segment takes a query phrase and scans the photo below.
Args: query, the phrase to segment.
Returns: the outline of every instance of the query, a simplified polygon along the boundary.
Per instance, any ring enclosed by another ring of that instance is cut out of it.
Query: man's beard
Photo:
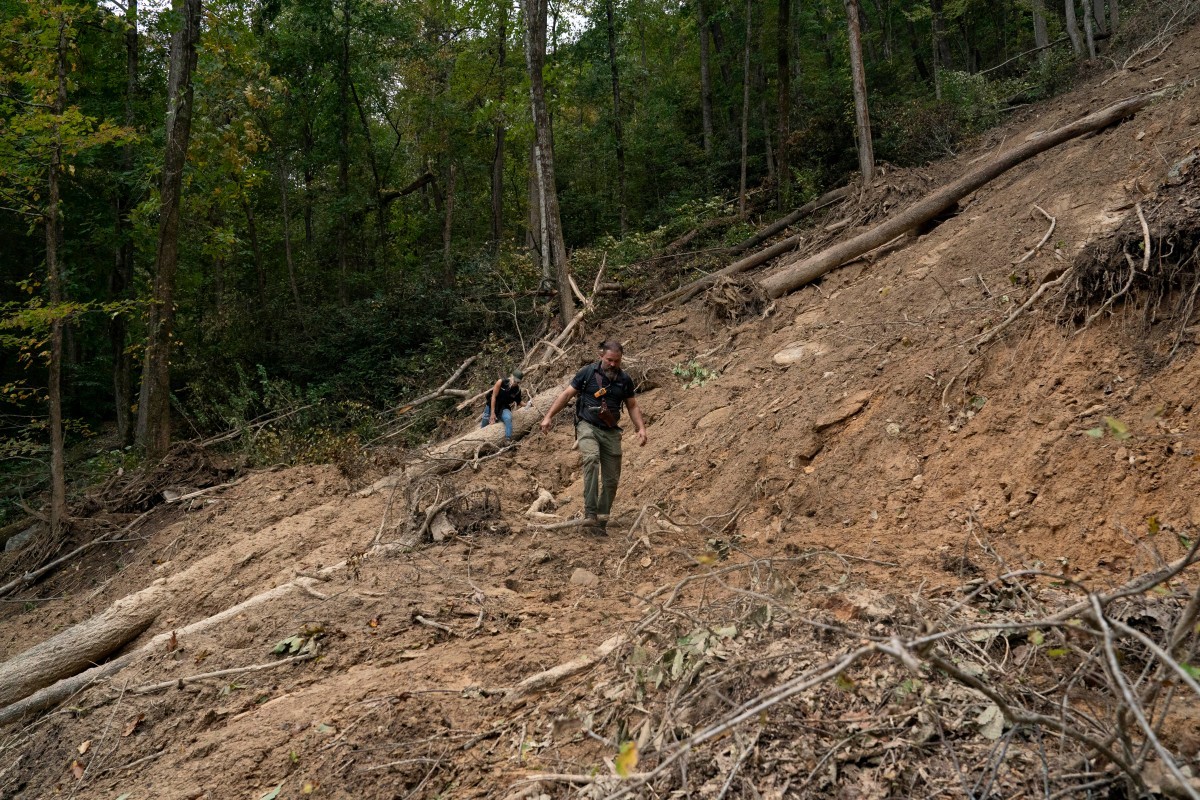
[[[603,375],[610,380],[616,380],[620,374],[620,369],[606,366],[602,368]]]

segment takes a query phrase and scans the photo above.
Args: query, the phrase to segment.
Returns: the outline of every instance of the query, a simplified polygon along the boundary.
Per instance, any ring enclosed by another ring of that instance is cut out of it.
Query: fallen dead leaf
[[[90,747],[91,743],[91,740],[85,740],[78,748],[78,752],[81,756],[86,753]]]
[[[70,768],[74,777],[77,781],[82,779],[83,776],[86,769],[85,765],[77,759],[76,759],[71,762]]]
[[[127,722],[122,735],[123,737],[127,737],[133,734],[137,728],[144,719],[144,714],[139,714]]]

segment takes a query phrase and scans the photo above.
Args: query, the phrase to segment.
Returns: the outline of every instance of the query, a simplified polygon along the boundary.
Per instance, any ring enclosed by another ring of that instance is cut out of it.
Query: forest
[[[875,169],[912,167],[948,155],[1012,111],[1062,90],[1156,18],[1155,10],[1111,0],[779,0],[447,2],[443,0],[179,0],[170,8],[136,1],[0,0],[0,486],[0,515],[22,508],[49,491],[51,522],[61,525],[71,486],[165,455],[172,442],[246,431],[266,418],[287,420],[246,445],[256,464],[328,459],[378,440],[386,413],[438,385],[466,356],[481,354],[477,368],[499,372],[534,339],[571,318],[570,278],[589,286],[603,263],[609,296],[623,300],[645,296],[719,266],[722,249],[796,207]],[[388,433],[392,443],[417,442],[437,428],[445,404]],[[707,233],[686,244],[692,259],[674,272],[656,267],[655,255],[702,226]]]

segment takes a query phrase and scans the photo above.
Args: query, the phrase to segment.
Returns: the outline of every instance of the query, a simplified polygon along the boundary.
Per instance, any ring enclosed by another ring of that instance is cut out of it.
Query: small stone
[[[599,583],[599,579],[596,575],[585,569],[581,568],[576,568],[572,574],[570,580],[571,585],[580,586],[586,588],[595,588]]]
[[[924,481],[924,477],[921,473],[912,478],[911,483],[914,488],[919,489],[923,487]]]
[[[885,431],[890,436],[897,436],[901,433],[901,428],[899,424],[894,422],[886,424]]]
[[[1129,451],[1124,447],[1120,447],[1116,452],[1114,457],[1116,461],[1124,461],[1128,459],[1129,455]]]
[[[540,549],[531,552],[529,556],[530,562],[534,564],[545,564],[552,560],[553,556],[548,550]]]

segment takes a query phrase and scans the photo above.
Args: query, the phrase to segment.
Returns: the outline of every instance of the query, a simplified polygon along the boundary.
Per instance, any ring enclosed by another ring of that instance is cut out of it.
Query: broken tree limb
[[[47,573],[93,547],[100,545],[130,530],[156,509],[152,508],[140,515],[123,528],[102,534],[91,541],[33,571],[24,574],[0,587],[0,597],[3,597],[19,589],[35,582]]]
[[[756,267],[777,256],[795,249],[803,240],[804,236],[797,234],[733,263],[722,269],[711,273],[662,296],[653,301],[651,305],[660,305],[670,303],[683,304],[721,279]]]
[[[205,680],[274,669],[279,667],[311,660],[320,654],[315,651],[275,661],[226,669],[177,678],[172,680],[136,687],[128,690],[132,694],[144,694],[153,693]]]
[[[72,627],[29,649],[0,665],[0,706],[7,706],[39,690],[102,660],[137,637],[150,626],[162,609],[162,600],[165,593],[162,583],[155,583],[148,589],[122,599],[100,614]]]
[[[730,248],[730,253],[738,253],[758,246],[797,222],[802,218],[850,195],[854,188],[848,185],[831,191],[801,206],[792,212],[763,229],[754,235]]]
[[[674,302],[680,304],[685,303],[697,294],[705,290],[722,278],[754,268],[797,246],[804,238],[796,234],[766,249],[739,260],[718,271],[711,273],[662,296],[651,302],[650,306]],[[848,186],[833,190],[808,203],[749,238],[730,249],[731,254],[755,247],[793,224],[803,217],[842,199],[851,193],[852,188]]]
[[[627,640],[626,634],[617,634],[601,644],[590,654],[582,655],[570,661],[523,679],[506,694],[504,702],[509,705],[515,705],[523,701],[528,695],[550,687],[563,680],[587,669],[623,645]]]
[[[788,265],[760,282],[767,297],[776,298],[805,286],[852,259],[889,241],[896,236],[931,220],[966,196],[1015,166],[1058,145],[1089,132],[1096,131],[1118,122],[1142,109],[1163,92],[1159,91],[1124,100],[1012,149],[921,200],[890,219],[872,229],[799,262]]]
[[[478,354],[467,358],[450,377],[434,391],[390,411],[399,414],[403,414],[408,412],[420,405],[444,397],[465,397],[468,393],[464,390],[453,390],[449,388],[466,370],[478,358]]]
[[[1023,263],[1038,253],[1052,235],[1056,227],[1056,218],[1051,215],[1035,203],[1034,208],[1049,220],[1050,224],[1048,229],[1040,241],[1034,247],[1018,260],[1014,262],[1014,266]]]

